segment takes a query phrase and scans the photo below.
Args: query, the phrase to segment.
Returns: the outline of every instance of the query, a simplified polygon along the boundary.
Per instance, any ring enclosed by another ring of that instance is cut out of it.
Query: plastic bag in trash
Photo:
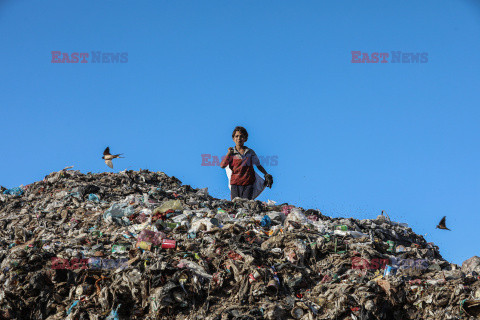
[[[196,196],[197,195],[204,197],[208,197],[208,187],[200,189],[196,192]]]
[[[269,228],[272,223],[272,221],[268,215],[265,215],[262,219],[260,223],[262,227]]]
[[[284,225],[288,227],[289,227],[289,222],[293,222],[293,224],[297,223],[298,224],[306,224],[309,222],[308,221],[305,215],[300,209],[296,208],[293,208],[290,213],[286,218],[284,222]]]
[[[210,219],[208,218],[197,218],[193,220],[192,221],[191,226],[189,230],[189,233],[193,232],[196,233],[201,230],[203,230],[210,231],[214,226]]]
[[[154,215],[158,213],[164,213],[169,210],[183,210],[183,208],[180,200],[170,200],[163,202],[161,206],[156,208],[153,212]]]
[[[119,217],[119,218],[127,216],[134,214],[134,210],[132,206],[130,206],[126,203],[114,203],[110,208],[105,211],[104,215],[104,219],[105,219],[110,216],[113,217]]]
[[[355,231],[348,231],[338,230],[334,230],[334,235],[345,236],[351,236],[354,238],[368,237],[368,235],[361,232]]]
[[[121,304],[120,304],[116,307],[118,308],[112,309],[112,310],[108,317],[104,320],[119,320],[118,311],[119,307],[120,309]]]
[[[267,213],[270,219],[271,219],[273,223],[280,224],[282,224],[284,221],[286,217],[284,213],[280,212],[271,211]]]
[[[162,232],[157,232],[146,229],[143,229],[138,236],[137,240],[139,241],[143,241],[152,243],[155,246],[160,246],[162,242],[162,240],[167,236]]]
[[[11,195],[18,196],[23,194],[24,193],[23,189],[19,187],[15,187],[15,188],[8,189],[3,192],[3,194],[7,195]]]
[[[99,202],[100,200],[100,198],[95,194],[90,194],[89,193],[88,200],[96,202]]]
[[[69,315],[72,311],[72,310],[79,302],[79,300],[75,300],[72,304],[67,311],[67,315]]]

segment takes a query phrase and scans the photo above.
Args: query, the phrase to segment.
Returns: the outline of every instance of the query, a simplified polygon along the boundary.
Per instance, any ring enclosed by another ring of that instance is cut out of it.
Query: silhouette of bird
[[[110,153],[109,147],[108,147],[104,150],[102,158],[103,160],[104,158],[106,165],[113,169],[113,166],[112,159],[117,158],[124,158],[119,156],[124,154],[120,154],[112,155]]]
[[[436,227],[436,228],[446,230],[452,231],[446,227],[446,216],[444,216]]]

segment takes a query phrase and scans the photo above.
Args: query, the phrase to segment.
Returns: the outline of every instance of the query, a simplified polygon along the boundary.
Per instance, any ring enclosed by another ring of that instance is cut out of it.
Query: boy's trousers
[[[254,185],[253,184],[251,185],[247,185],[243,186],[239,185],[231,185],[231,200],[232,200],[236,197],[244,198],[249,200],[253,199],[253,190]]]

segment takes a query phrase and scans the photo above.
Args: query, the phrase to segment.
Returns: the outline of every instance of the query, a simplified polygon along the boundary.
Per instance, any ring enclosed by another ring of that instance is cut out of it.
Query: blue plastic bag
[[[112,309],[111,313],[108,316],[105,320],[119,320],[118,314],[118,310],[121,305],[122,304],[119,304],[116,309]]]
[[[88,200],[96,202],[99,202],[100,200],[100,198],[95,194],[90,194],[89,193]]]
[[[3,193],[4,194],[9,195],[13,195],[18,196],[23,194],[24,193],[23,189],[19,187],[15,187],[15,188],[5,190]]]
[[[69,315],[74,307],[79,303],[79,300],[75,300],[70,307],[67,312],[67,315]]]
[[[261,221],[261,223],[260,223],[262,227],[270,228],[272,222],[269,216],[267,215],[265,215]]]

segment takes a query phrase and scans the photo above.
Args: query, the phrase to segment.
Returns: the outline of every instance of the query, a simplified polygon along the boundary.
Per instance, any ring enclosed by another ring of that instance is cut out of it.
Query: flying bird
[[[444,216],[436,227],[436,228],[441,229],[452,231],[446,227],[446,216]]]
[[[112,159],[117,158],[124,158],[119,156],[124,154],[120,154],[112,155],[111,156],[110,151],[108,146],[104,151],[103,154],[102,159],[104,159],[107,166],[108,166],[113,169],[113,166]]]

